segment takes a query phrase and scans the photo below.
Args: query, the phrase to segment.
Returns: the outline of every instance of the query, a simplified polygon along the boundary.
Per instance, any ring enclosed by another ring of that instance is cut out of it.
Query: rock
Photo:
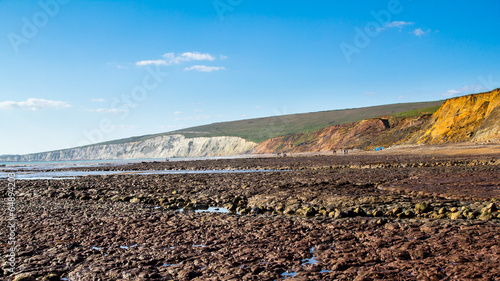
[[[34,281],[36,280],[32,275],[28,274],[22,274],[17,276],[12,280],[15,281]]]
[[[428,203],[420,202],[415,205],[415,212],[418,214],[425,213],[431,210],[431,209]]]
[[[87,194],[85,194],[81,196],[80,195],[79,200],[89,200],[92,198]]]
[[[365,216],[367,215],[365,211],[360,207],[358,207],[354,209],[353,212],[356,216]]]
[[[58,274],[52,273],[48,275],[47,275],[42,278],[42,281],[58,281],[60,280],[60,276]]]
[[[481,213],[492,213],[498,210],[496,205],[495,203],[491,203],[486,206],[486,207],[481,210]]]
[[[472,211],[474,212],[469,212],[467,215],[467,219],[476,219],[479,215],[480,217],[481,213],[477,211]]]
[[[455,220],[459,219],[463,219],[464,218],[461,212],[455,212],[450,214],[450,219]]]
[[[438,214],[442,215],[440,214],[446,214],[447,210],[445,207],[443,207],[439,209]]]
[[[139,203],[142,201],[138,198],[136,197],[129,200],[131,201],[129,202],[134,203]]]
[[[415,217],[413,216],[415,215],[413,211],[409,210],[406,210],[404,213],[404,217],[409,218]]]
[[[235,211],[237,210],[237,205],[232,203],[230,203],[227,205],[227,209],[234,212]]]
[[[239,196],[236,196],[233,201],[232,203],[235,205],[239,205],[237,204],[243,199]]]
[[[304,216],[309,217],[315,216],[317,214],[317,210],[313,207],[308,207],[304,209],[303,214]]]
[[[483,213],[477,218],[480,220],[486,221],[492,219],[494,216],[490,213]]]
[[[256,214],[261,214],[262,212],[262,211],[259,207],[255,207],[251,209],[251,213]]]
[[[372,213],[373,216],[376,217],[382,217],[384,215],[382,211],[378,210],[374,210]]]
[[[337,218],[341,218],[345,217],[343,212],[339,209],[336,209],[334,213],[334,216],[333,217],[337,219]]]
[[[290,214],[289,215],[293,214],[300,209],[300,204],[294,204],[286,207],[284,212],[282,213],[286,214]]]
[[[395,207],[392,211],[392,214],[395,215],[399,214],[403,212],[403,209],[402,208],[398,206],[399,207]]]

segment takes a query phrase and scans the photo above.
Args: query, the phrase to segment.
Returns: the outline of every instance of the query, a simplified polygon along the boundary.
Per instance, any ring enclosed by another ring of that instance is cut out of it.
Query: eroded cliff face
[[[480,142],[489,141],[500,142],[500,88],[489,92],[448,99],[434,114],[402,118],[390,117],[362,120],[364,121],[328,127],[311,133],[292,134],[270,139],[258,145],[256,153],[298,152],[337,150],[354,148],[369,149],[379,146],[388,146],[398,144],[434,144],[476,141]]]
[[[390,117],[369,119],[358,122],[328,127],[314,132],[308,133],[292,134],[267,140],[259,145],[256,150],[257,153],[299,152],[336,150],[357,148],[368,149],[380,146],[387,146],[405,141],[425,124],[430,117],[428,114],[420,117],[408,118],[396,118]]]
[[[141,141],[122,144],[97,145],[50,152],[38,153],[25,155],[7,156],[1,157],[0,159],[4,161],[58,161],[81,160],[122,159],[166,158],[171,157],[191,157],[214,156],[225,156],[243,154],[253,152],[257,144],[238,137],[212,137],[186,138],[181,135],[171,135],[169,136],[162,136]]]
[[[449,99],[433,114],[429,123],[422,132],[413,136],[410,142],[415,143],[422,143],[435,144],[474,141],[496,141],[500,140],[500,88],[489,92],[470,95]]]

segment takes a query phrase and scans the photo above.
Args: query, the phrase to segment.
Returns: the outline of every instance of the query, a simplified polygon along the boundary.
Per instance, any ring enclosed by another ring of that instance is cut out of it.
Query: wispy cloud
[[[93,102],[105,102],[105,99],[101,98],[95,98],[90,100]]]
[[[201,61],[206,60],[211,61],[215,60],[215,57],[207,53],[203,54],[198,52],[186,52],[181,55],[181,56],[176,59],[178,59],[182,61]]]
[[[29,98],[25,101],[8,101],[0,102],[0,110],[10,110],[15,109],[28,110],[35,111],[43,109],[56,108],[67,108],[72,106],[66,102],[62,101],[50,100],[33,98]]]
[[[208,53],[192,52],[185,52],[181,54],[167,53],[163,55],[163,59],[151,60],[145,60],[136,62],[136,66],[159,65],[166,65],[179,64],[183,62],[194,61],[213,61],[217,58]]]
[[[180,115],[184,113],[180,111],[179,111],[177,111],[172,114],[176,115]]]
[[[442,94],[446,97],[450,97],[475,93],[487,90],[483,85],[479,84],[473,84],[471,85],[466,85],[456,89],[452,89],[447,91]]]
[[[183,70],[185,70],[189,71],[193,70],[203,72],[210,72],[222,70],[225,70],[225,68],[223,67],[207,66],[203,65],[193,65],[195,66],[188,67]]]
[[[393,22],[386,23],[385,26],[378,28],[379,31],[391,28],[397,28],[401,30],[402,28],[406,26],[412,25],[416,24],[414,22],[396,21],[391,21]]]
[[[416,28],[418,29],[415,29],[412,33],[417,36],[420,37],[425,34],[429,33],[431,31],[429,30],[425,31],[420,28]]]
[[[136,62],[136,65],[139,66],[156,65],[168,65],[167,61],[163,60],[142,60],[144,61],[140,61]]]

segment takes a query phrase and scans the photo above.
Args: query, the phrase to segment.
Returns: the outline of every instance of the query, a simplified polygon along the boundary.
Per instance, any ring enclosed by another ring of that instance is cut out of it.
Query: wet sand
[[[89,171],[106,170],[128,171],[139,170],[279,170],[274,172],[189,174],[129,174],[87,176],[74,179],[50,180],[16,180],[16,214],[19,220],[16,234],[18,270],[34,279],[57,280],[61,277],[76,280],[280,280],[284,279],[307,280],[464,280],[478,278],[482,280],[497,280],[500,275],[500,212],[500,155],[496,153],[469,155],[415,155],[391,154],[386,150],[379,154],[371,153],[331,156],[231,159],[177,162],[148,162],[109,167],[91,167],[80,169]],[[207,207],[224,207],[234,212],[228,213],[193,212]],[[2,234],[2,258],[8,254],[6,235]],[[6,225],[7,209],[2,208],[2,225]],[[2,188],[2,205],[6,205],[7,195]],[[1,278],[14,277],[4,271]]]

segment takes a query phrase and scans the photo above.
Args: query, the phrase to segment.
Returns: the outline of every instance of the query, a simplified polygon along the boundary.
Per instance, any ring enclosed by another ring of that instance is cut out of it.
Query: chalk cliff
[[[116,159],[135,159],[152,158],[185,157],[220,156],[238,155],[252,152],[257,144],[238,137],[210,137],[186,138],[181,135],[171,135],[167,136],[161,136],[141,141],[121,144],[114,144],[96,145],[55,151],[22,155],[15,155],[1,156],[0,160],[5,161],[58,161],[81,160]]]

